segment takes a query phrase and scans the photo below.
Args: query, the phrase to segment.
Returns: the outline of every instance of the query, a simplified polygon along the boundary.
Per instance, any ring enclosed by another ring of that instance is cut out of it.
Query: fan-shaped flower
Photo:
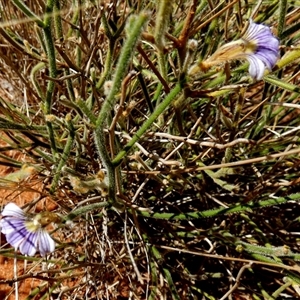
[[[226,44],[221,47],[210,57],[206,60],[199,63],[198,66],[202,71],[205,71],[211,67],[230,60],[243,59],[248,60],[249,64],[249,72],[252,78],[259,80],[264,76],[265,69],[272,70],[279,56],[279,41],[272,33],[269,27],[261,24],[257,24],[250,20],[249,26],[246,32],[241,39]],[[191,73],[197,71],[194,66],[190,72]]]
[[[34,256],[37,251],[43,256],[54,251],[55,249],[55,243],[54,241],[44,227],[52,222],[56,222],[58,217],[56,214],[49,212],[43,212],[32,217],[28,217],[15,203],[8,203],[2,212],[2,218],[0,222],[1,231],[6,237],[7,242],[17,250],[18,248],[23,255]]]

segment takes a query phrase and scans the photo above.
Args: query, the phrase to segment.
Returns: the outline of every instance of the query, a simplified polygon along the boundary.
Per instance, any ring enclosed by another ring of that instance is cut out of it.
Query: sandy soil
[[[12,174],[17,171],[15,169],[0,165],[0,179],[2,178],[0,182],[0,202],[2,209],[8,202],[13,202],[20,206],[37,199],[40,195],[39,191],[41,190],[43,183],[33,174],[23,181],[16,183],[10,183],[3,180],[8,174]],[[11,300],[15,299],[15,290],[14,285],[11,280],[14,278],[14,258],[10,258],[0,255],[0,299],[4,299]],[[34,289],[42,283],[42,281],[30,278],[19,281],[19,300],[27,299],[26,298]],[[55,206],[54,202],[49,198],[45,198],[39,202],[35,209],[36,211],[40,211],[44,209],[53,210]],[[19,261],[17,264],[18,268],[18,276],[25,274],[30,265],[23,261]],[[24,155],[11,151],[5,154],[18,159],[20,161],[24,161]],[[6,244],[5,236],[1,233],[0,243],[2,249],[10,246]],[[0,146],[4,146],[3,141]]]

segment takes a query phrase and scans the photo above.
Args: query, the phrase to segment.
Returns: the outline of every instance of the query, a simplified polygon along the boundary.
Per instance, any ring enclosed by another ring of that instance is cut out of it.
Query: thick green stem
[[[102,127],[106,120],[108,115],[113,107],[115,103],[115,97],[119,90],[121,86],[122,80],[125,76],[128,67],[130,62],[133,51],[142,31],[143,27],[148,19],[148,14],[142,13],[138,16],[134,16],[129,21],[128,28],[130,25],[130,32],[128,29],[128,37],[124,44],[123,48],[122,48],[121,52],[115,72],[111,90],[104,103],[99,114],[97,122],[97,127]]]
[[[56,78],[57,76],[56,60],[55,53],[55,49],[51,30],[51,26],[52,20],[51,15],[53,11],[54,1],[48,0],[46,6],[46,12],[44,22],[44,27],[43,29],[47,54],[49,62],[49,74],[51,78]],[[44,106],[45,114],[51,114],[52,105],[52,101],[55,84],[53,80],[49,80],[47,87],[46,93],[46,97]],[[54,134],[53,128],[51,122],[46,122],[48,129],[49,136],[52,153],[55,158],[57,155],[57,151]]]
[[[111,161],[106,145],[106,139],[104,133],[104,128],[116,101],[116,95],[119,91],[123,79],[126,75],[133,51],[136,45],[149,16],[144,12],[137,16],[133,16],[128,20],[127,29],[127,38],[123,46],[116,68],[110,92],[102,106],[96,123],[95,136],[95,143],[101,160],[107,171],[108,179],[108,192],[110,201],[116,203],[115,169]]]
[[[170,16],[172,9],[173,5],[173,1],[169,0],[158,0],[157,3],[157,8],[158,10],[155,23],[155,34],[154,32],[155,41],[157,48],[162,52],[163,52],[165,45],[165,35],[167,32],[170,20]]]
[[[53,9],[54,15],[54,25],[56,33],[57,38],[60,40],[64,39],[63,38],[63,35],[62,22],[60,14],[60,5],[59,0],[54,0],[54,5]]]

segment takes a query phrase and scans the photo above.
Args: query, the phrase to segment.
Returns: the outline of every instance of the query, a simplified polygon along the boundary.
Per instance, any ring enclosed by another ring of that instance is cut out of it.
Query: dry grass
[[[262,1],[258,7],[255,1],[227,1],[216,5],[211,1],[173,1],[170,20],[166,22],[163,50],[154,43],[157,27],[157,8],[154,1],[82,1],[62,1],[59,14],[54,1],[53,16],[45,16],[46,4],[42,1],[29,1],[30,9],[44,22],[52,18],[51,26],[42,28],[38,22],[30,19],[10,2],[1,0],[0,55],[0,128],[5,134],[1,135],[0,163],[17,173],[25,163],[35,168],[35,174],[25,175],[11,184],[11,178],[3,177],[1,187],[14,193],[2,195],[2,204],[12,201],[30,188],[35,191],[32,210],[50,209],[64,216],[80,209],[86,209],[69,224],[60,224],[53,235],[57,242],[57,250],[48,257],[46,272],[42,261],[29,258],[24,273],[19,276],[20,285],[27,278],[42,280],[41,288],[29,290],[27,299],[148,299],[226,299],[270,299],[299,298],[299,266],[299,169],[299,69],[297,57],[283,66],[279,63],[272,74],[255,83],[249,78],[245,64],[233,62],[201,74],[195,79],[186,77],[183,61],[188,60],[187,41],[192,38],[199,42],[189,66],[200,58],[207,58],[223,43],[239,38],[250,15],[259,23],[268,24],[276,34],[279,20],[283,17],[285,26],[281,32],[281,56],[292,53],[299,45],[299,11],[296,1],[289,1],[286,12],[281,12],[282,2]],[[135,26],[129,16],[144,10],[151,16],[129,58],[120,63],[128,66],[117,83],[115,77],[121,68],[118,62]],[[183,77],[185,82],[183,89],[166,109],[160,112],[154,123],[145,127],[146,120],[176,89],[176,85]],[[113,180],[106,177],[108,190],[97,184],[87,188],[87,178],[94,179],[107,171],[107,161],[113,162]],[[107,99],[111,102],[103,127],[97,119],[103,112]],[[136,133],[144,126],[146,131],[131,145]],[[11,250],[1,249],[1,255],[8,257],[14,254]],[[55,48],[55,61],[49,54],[49,45]],[[99,132],[104,146],[96,146]],[[111,83],[119,88],[112,97]],[[89,205],[99,203],[97,210]],[[13,278],[1,282],[12,283]]]

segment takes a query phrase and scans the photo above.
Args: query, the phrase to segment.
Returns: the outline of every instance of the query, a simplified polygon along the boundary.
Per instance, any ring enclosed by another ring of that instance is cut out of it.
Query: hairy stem
[[[149,16],[144,12],[136,16],[131,17],[128,22],[127,38],[123,46],[116,68],[111,90],[101,108],[96,124],[95,135],[94,137],[98,153],[103,164],[107,171],[108,179],[109,199],[114,203],[116,202],[115,169],[112,163],[106,146],[107,142],[104,133],[104,128],[116,101],[116,95],[120,89],[122,80],[126,75],[133,51],[142,32],[144,26],[148,20]]]

